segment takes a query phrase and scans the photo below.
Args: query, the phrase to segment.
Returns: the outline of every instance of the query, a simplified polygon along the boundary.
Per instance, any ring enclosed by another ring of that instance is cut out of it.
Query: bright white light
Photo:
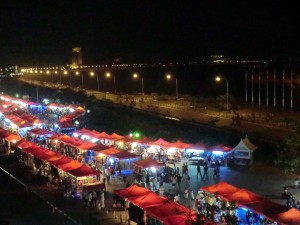
[[[114,162],[114,161],[111,157],[109,160],[112,165]]]
[[[203,153],[205,151],[203,150],[193,149],[189,149],[188,148],[187,153],[192,152],[196,152]]]
[[[222,155],[224,153],[220,151],[213,151],[213,154],[218,155]]]
[[[149,169],[154,173],[156,173],[156,168],[152,167]]]

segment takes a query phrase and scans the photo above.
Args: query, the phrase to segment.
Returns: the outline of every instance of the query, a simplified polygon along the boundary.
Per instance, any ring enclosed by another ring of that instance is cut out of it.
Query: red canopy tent
[[[171,147],[171,143],[166,141],[167,140],[165,140],[161,138],[157,139],[156,141],[150,142],[148,144],[153,146],[157,146],[167,148]]]
[[[161,221],[165,224],[170,225],[186,225],[190,223],[187,221],[194,221],[196,218],[196,212],[188,208],[173,201],[167,200],[166,198],[166,201],[162,204],[158,206],[153,206],[147,207],[147,205],[144,209],[149,215],[153,216]]]
[[[160,162],[157,162],[157,161],[150,158],[148,158],[144,160],[141,160],[134,162],[133,163],[134,166],[142,168],[158,167],[164,166],[164,164]]]
[[[144,196],[147,194],[149,194],[151,191],[149,189],[142,187],[140,187],[136,185],[130,185],[132,186],[119,190],[114,190],[114,193],[125,199],[133,197]]]
[[[42,154],[37,156],[39,159],[49,162],[58,160],[63,158],[64,157],[63,155],[53,151],[49,150],[47,151],[46,151]]]
[[[223,181],[220,181],[220,182],[214,185],[201,187],[201,190],[205,191],[210,193],[217,194],[222,198],[226,198],[226,196],[230,195],[240,190],[240,188],[238,188]]]
[[[253,193],[245,189],[241,189],[229,195],[223,196],[222,197],[226,199],[228,201],[232,201],[237,202],[238,205],[244,205],[248,203],[261,202],[262,202],[264,198]]]
[[[34,145],[34,143],[26,140],[24,139],[22,139],[22,141],[21,139],[17,145],[17,147],[22,148],[20,149],[24,148],[27,148],[33,145]]]
[[[133,203],[139,207],[144,209],[145,207],[149,207],[158,206],[162,204],[166,201],[166,198],[158,195],[152,192],[150,192],[144,195],[140,196],[138,196],[128,197],[128,200]]]
[[[60,169],[66,172],[70,172],[68,171],[73,170],[80,168],[82,165],[83,167],[83,164],[75,160],[71,160],[70,162],[58,165],[56,166]]]
[[[10,135],[11,133],[12,135],[12,133],[6,130],[2,129],[0,131],[0,138],[4,138]]]
[[[26,132],[31,133],[39,136],[44,135],[54,135],[54,132],[52,132],[48,130],[44,129],[35,128]]]
[[[82,177],[87,176],[100,175],[101,173],[100,171],[96,170],[93,169],[85,165],[83,165],[80,167],[72,170],[68,170],[67,172],[72,175],[76,177]]]
[[[111,148],[109,146],[101,144],[99,144],[92,147],[90,147],[86,150],[97,152],[105,150]]]
[[[205,144],[201,142],[198,142],[188,147],[187,149],[194,150],[201,150],[206,151],[208,148]]]
[[[209,148],[207,150],[212,152],[213,151],[219,151],[225,153],[230,152],[232,148],[225,146],[221,144],[217,145],[216,145]]]
[[[23,138],[18,135],[14,134],[10,134],[10,135],[4,138],[5,140],[10,142],[13,141],[19,141]]]
[[[91,130],[85,129],[87,128],[83,128],[78,130],[77,129],[74,133],[73,131],[73,134],[85,135],[89,136],[91,134]]]
[[[134,143],[134,142],[142,144],[146,144],[150,142],[151,141],[148,137],[144,136],[140,138],[136,138],[132,136],[127,136],[123,137],[124,138],[118,140],[119,142],[130,143]]]
[[[109,156],[120,152],[121,151],[116,149],[112,147],[111,148],[100,151],[99,153],[103,154],[107,156]]]
[[[277,222],[283,225],[299,225],[300,223],[300,211],[294,208],[292,208],[288,210],[288,211],[280,213],[274,215],[268,215],[268,217]]]
[[[115,133],[114,132],[111,136],[111,138],[115,140],[116,141],[117,140],[119,140],[125,137],[120,135],[119,135]]]
[[[264,216],[270,220],[274,220],[267,215],[271,214],[269,213],[276,214],[288,211],[290,208],[291,207],[281,205],[272,201],[268,199],[263,199],[263,201],[251,203],[243,204],[243,207],[250,209],[250,210],[259,214],[263,214]]]
[[[171,147],[173,147],[179,149],[183,149],[187,148],[191,146],[191,144],[185,143],[179,140],[175,141],[177,142],[170,143]]]
[[[136,158],[141,157],[137,155],[129,152],[127,151],[120,151],[120,152],[110,155],[110,157],[120,159],[118,160],[127,159]]]
[[[51,162],[52,165],[56,167],[59,167],[57,166],[62,165],[68,163],[72,161],[72,159],[65,156],[63,156],[63,157],[57,160]]]

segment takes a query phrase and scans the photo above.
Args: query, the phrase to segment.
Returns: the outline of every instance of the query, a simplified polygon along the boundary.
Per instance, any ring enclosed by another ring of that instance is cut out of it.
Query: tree
[[[292,173],[296,171],[299,167],[300,159],[300,153],[299,155],[300,147],[300,134],[299,132],[295,132],[282,143],[277,150],[276,154],[276,158],[274,161],[275,164],[282,168],[283,171],[288,173]]]

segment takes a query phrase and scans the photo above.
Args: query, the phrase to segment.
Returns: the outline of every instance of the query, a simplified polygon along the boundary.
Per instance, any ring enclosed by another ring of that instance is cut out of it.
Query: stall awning
[[[4,138],[5,140],[10,142],[13,141],[19,141],[23,138],[18,135],[14,134],[10,134],[10,135]]]
[[[27,148],[33,145],[34,145],[34,143],[26,140],[24,139],[22,139],[22,141],[21,139],[17,145],[17,147],[22,148],[20,149],[24,148]]]
[[[97,152],[103,154],[107,156],[109,156],[120,152],[121,151],[116,149],[112,147],[111,148]]]
[[[97,145],[96,145],[87,149],[87,150],[92,151],[98,152],[101,151],[111,148],[112,147],[106,146],[108,145],[99,144]]]
[[[36,128],[33,129],[26,132],[31,133],[39,136],[46,135],[51,136],[49,135],[54,135],[54,132],[52,132],[48,130]]]
[[[156,141],[150,142],[148,144],[153,146],[157,146],[167,148],[171,147],[170,143],[171,145],[171,143],[161,138],[157,139]]]
[[[144,160],[140,160],[132,163],[133,165],[141,168],[145,168],[158,167],[164,166],[164,164],[160,162],[157,162],[157,161],[150,158],[148,158]]]
[[[198,142],[188,147],[187,149],[194,150],[201,150],[206,151],[208,148],[205,144],[201,142]]]
[[[57,165],[58,168],[66,172],[80,168],[82,165],[83,167],[83,164],[75,160],[71,160],[70,162],[63,164]]]
[[[67,172],[72,175],[76,177],[93,176],[102,174],[101,173],[101,172],[97,170],[95,170],[85,165],[83,165],[78,168],[72,170],[68,170]]]
[[[183,149],[187,148],[191,146],[191,144],[185,143],[179,140],[175,141],[177,142],[170,143],[170,146],[178,149]]]
[[[115,158],[120,160],[125,159],[129,159],[141,157],[137,155],[124,150],[122,151],[121,151],[115,154],[110,155],[110,157]]]
[[[227,182],[222,181],[218,183],[210,186],[207,186],[201,187],[201,190],[205,191],[210,193],[219,195],[221,198],[224,197],[225,197],[236,192],[240,190],[240,188],[234,186],[227,183]]]
[[[151,191],[149,189],[137,186],[138,185],[130,185],[132,186],[119,190],[114,190],[114,193],[125,199],[132,197],[144,196],[145,195],[150,193]]]
[[[222,144],[220,144],[218,145],[213,146],[208,148],[210,149],[206,149],[212,152],[215,151],[219,151],[225,153],[229,152],[233,149],[232,148],[225,146]]]
[[[284,225],[299,225],[300,223],[300,211],[294,208],[292,208],[288,210],[288,211],[280,213],[271,215],[273,214],[268,215],[268,217],[277,222]]]
[[[105,185],[105,183],[101,183],[99,184],[95,184],[87,185],[83,186],[83,191],[87,191],[96,189],[100,189],[102,190],[106,188]]]
[[[253,193],[245,189],[241,189],[237,191],[236,192],[226,196],[222,196],[228,201],[232,201],[237,202],[238,205],[243,205],[249,203],[259,202],[263,201],[264,198]]]

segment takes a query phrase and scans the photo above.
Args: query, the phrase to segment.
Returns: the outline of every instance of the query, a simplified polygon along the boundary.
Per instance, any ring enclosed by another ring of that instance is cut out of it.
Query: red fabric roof
[[[89,135],[91,132],[92,131],[85,128],[81,128],[83,129],[76,130],[75,132],[72,132],[77,134],[84,135],[82,134],[86,135]]]
[[[4,138],[6,140],[10,142],[13,141],[20,141],[22,138],[18,135],[14,134],[10,134],[10,135]]]
[[[111,147],[111,148],[100,151],[98,152],[108,156],[115,154],[120,152],[120,150],[118,150],[113,147]]]
[[[185,143],[179,140],[175,141],[177,142],[170,143],[171,147],[177,148],[180,149],[184,149],[189,147],[190,145],[191,147],[191,144]]]
[[[263,201],[263,197],[257,195],[245,189],[240,189],[240,190],[236,192],[226,196],[227,197],[222,196],[228,201],[232,201],[237,202],[238,205],[243,205],[249,203],[259,202]]]
[[[68,170],[67,172],[72,175],[76,177],[91,176],[96,175],[100,175],[101,173],[100,171],[96,170],[93,169],[85,165],[82,165],[82,166],[76,169],[72,170]]]
[[[42,160],[49,162],[61,159],[64,157],[63,155],[53,151],[49,150],[46,151],[42,153],[44,154],[37,155],[36,157]]]
[[[117,140],[124,138],[124,136],[119,135],[115,133],[114,132],[111,136],[112,139]]]
[[[128,197],[128,200],[133,203],[139,207],[143,209],[146,207],[149,207],[158,206],[162,204],[166,201],[166,198],[158,195],[152,192],[150,192],[146,194],[141,196],[136,196]]]
[[[32,133],[36,135],[52,135],[55,133],[48,130],[37,128],[35,128],[26,132],[31,133]]]
[[[58,167],[60,165],[68,163],[72,161],[73,160],[65,156],[57,160],[51,162],[52,165],[56,167]]]
[[[136,138],[132,136],[127,136],[123,137],[124,138],[118,140],[118,141],[128,143],[134,143],[134,142],[138,143],[145,144],[149,142],[151,142],[150,138],[149,138],[145,136],[144,136],[140,138]]]
[[[86,150],[95,151],[96,152],[101,151],[107,149],[111,148],[110,147],[106,145],[100,144],[97,145],[89,148]]]
[[[148,215],[154,216],[165,224],[168,225],[186,225],[188,224],[187,220],[195,220],[196,218],[196,212],[188,208],[173,201],[167,200],[166,198],[166,201],[162,204],[158,206],[144,207]]]
[[[144,160],[140,160],[132,163],[134,165],[141,168],[145,168],[156,167],[164,166],[164,164],[160,162],[157,162],[157,161],[150,158],[148,158]]]
[[[213,146],[206,150],[213,151],[220,151],[225,153],[226,152],[230,152],[232,148],[230,148],[221,144]]]
[[[4,138],[10,135],[12,133],[6,130],[2,129],[1,131],[0,129],[0,138]]]
[[[114,190],[114,193],[125,199],[132,197],[143,196],[151,192],[149,189],[142,187],[140,187],[136,185],[130,185],[132,186],[119,190]]]
[[[208,148],[205,144],[201,142],[198,142],[188,147],[187,149],[204,150],[207,150]]]
[[[136,158],[141,157],[137,155],[124,150],[122,151],[121,151],[117,153],[110,155],[110,157],[120,159],[118,160],[127,159]]]
[[[167,148],[171,147],[170,142],[168,142],[165,140],[161,138],[157,139],[156,141],[150,142],[149,141],[149,145],[158,146],[162,147]]]
[[[80,168],[82,165],[83,167],[83,164],[75,160],[70,159],[72,160],[70,162],[58,165],[56,166],[60,169],[66,172],[71,171],[69,170],[74,170]]]
[[[22,149],[23,148],[27,148],[33,145],[34,145],[34,143],[26,140],[24,139],[22,139],[22,141],[21,139],[17,145],[18,147]]]
[[[224,197],[225,197],[240,190],[240,188],[238,188],[223,181],[220,182],[214,185],[209,186],[201,187],[201,190],[215,194],[218,194],[221,198]]]
[[[262,215],[263,215],[269,219],[272,220],[274,219],[268,217],[269,214],[276,214],[288,211],[290,208],[286,206],[281,205],[272,201],[268,199],[264,199],[263,201],[251,203],[245,204],[243,204],[243,207],[250,209],[250,210]]]
[[[294,208],[292,208],[288,210],[288,211],[280,213],[273,215],[268,215],[268,217],[277,222],[284,225],[299,225],[300,223],[300,211]]]

